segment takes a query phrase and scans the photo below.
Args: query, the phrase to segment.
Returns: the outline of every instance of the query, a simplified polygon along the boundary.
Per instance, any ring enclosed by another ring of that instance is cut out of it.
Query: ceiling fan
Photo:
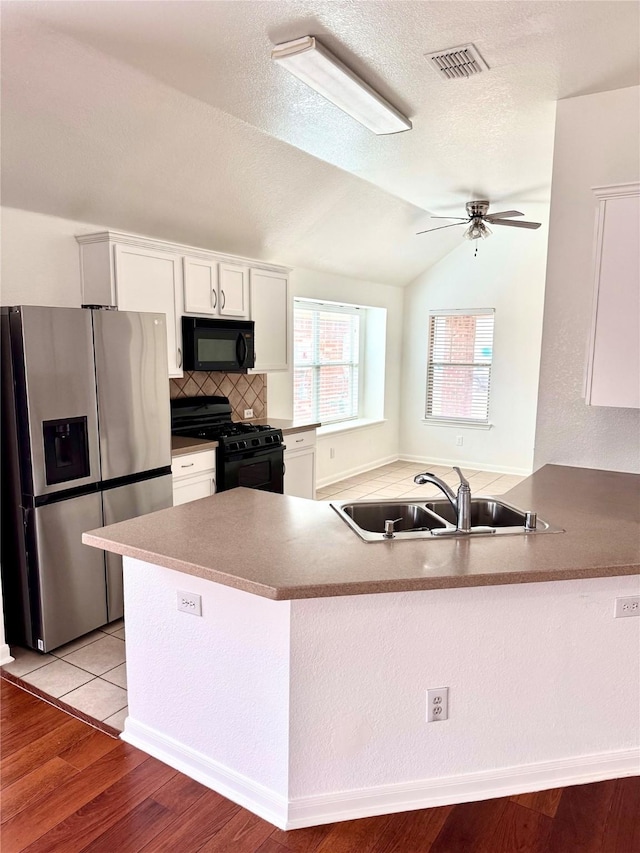
[[[517,217],[525,215],[515,210],[503,211],[491,214],[488,213],[490,205],[489,200],[474,200],[466,203],[467,217],[451,217],[433,216],[432,219],[454,219],[461,220],[448,225],[441,226],[416,233],[420,234],[464,224],[469,226],[463,235],[468,240],[484,239],[493,233],[488,224],[531,229],[538,229],[542,223],[520,220],[513,220],[509,217]]]

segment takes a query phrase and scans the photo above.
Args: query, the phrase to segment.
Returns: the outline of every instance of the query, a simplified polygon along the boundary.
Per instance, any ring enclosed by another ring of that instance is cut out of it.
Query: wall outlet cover
[[[254,414],[253,410],[254,409],[250,408],[248,409],[244,409],[244,418],[253,418]]]
[[[177,593],[177,607],[178,611],[193,614],[191,615],[202,616],[202,603],[200,595],[178,590]]]
[[[426,718],[427,722],[433,722],[442,721],[448,719],[448,687],[427,689],[427,713]]]
[[[621,618],[635,616],[640,616],[640,596],[635,596],[621,597],[615,599],[614,618]]]

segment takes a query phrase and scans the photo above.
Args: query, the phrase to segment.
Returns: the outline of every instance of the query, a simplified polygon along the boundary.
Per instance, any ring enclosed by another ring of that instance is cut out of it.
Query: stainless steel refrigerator
[[[2,582],[8,641],[47,652],[123,615],[121,558],[81,544],[81,533],[172,505],[169,385],[166,370],[166,315],[85,309],[19,306],[2,309]]]

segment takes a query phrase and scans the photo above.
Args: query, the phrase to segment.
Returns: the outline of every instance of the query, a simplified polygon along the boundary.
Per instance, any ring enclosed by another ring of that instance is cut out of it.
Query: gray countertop
[[[640,573],[640,475],[547,465],[506,494],[506,500],[523,508],[536,510],[542,518],[567,530],[557,534],[462,538],[364,543],[338,516],[329,504],[249,489],[236,489],[83,534],[84,543],[274,599],[289,599],[626,575]]]

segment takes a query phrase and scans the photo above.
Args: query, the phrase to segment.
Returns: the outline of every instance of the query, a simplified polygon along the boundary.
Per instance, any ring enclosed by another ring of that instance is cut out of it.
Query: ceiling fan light
[[[481,220],[474,220],[464,234],[464,237],[469,240],[475,240],[480,238],[485,239],[491,235],[492,233],[491,229]]]
[[[313,37],[306,36],[292,41],[276,45],[271,54],[272,59],[346,113],[376,134],[389,134],[412,129],[411,122],[348,68]]]

